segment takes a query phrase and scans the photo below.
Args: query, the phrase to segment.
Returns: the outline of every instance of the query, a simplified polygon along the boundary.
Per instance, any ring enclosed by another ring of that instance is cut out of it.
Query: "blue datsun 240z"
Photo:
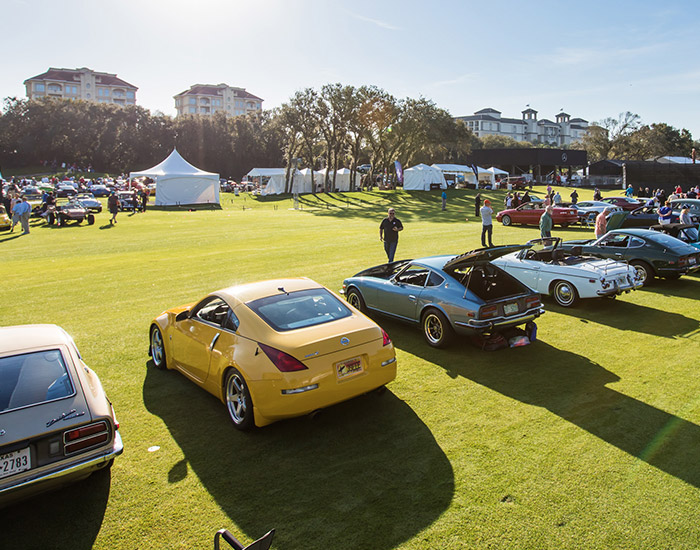
[[[455,334],[488,333],[525,324],[544,313],[539,294],[490,262],[495,258],[529,246],[517,245],[475,250],[459,256],[447,255],[398,261],[369,268],[345,280],[341,292],[354,307],[364,312],[376,312],[413,323],[420,323],[425,340],[433,347],[445,347]]]

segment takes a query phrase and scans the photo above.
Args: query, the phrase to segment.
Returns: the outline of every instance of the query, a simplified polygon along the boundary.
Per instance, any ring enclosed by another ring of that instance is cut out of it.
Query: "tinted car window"
[[[444,278],[440,275],[433,271],[431,271],[429,275],[428,280],[426,286],[431,287],[437,286],[441,285],[444,281]]]
[[[276,295],[258,299],[247,303],[248,307],[252,310],[276,331],[285,331],[317,325],[351,316],[352,312],[339,300],[324,288],[304,290]]]
[[[230,310],[229,305],[222,299],[217,297],[213,297],[200,304],[195,311],[194,317],[206,322],[220,326],[223,326],[224,323]]]
[[[428,271],[425,267],[419,266],[410,266],[397,277],[397,281],[403,283],[418,286],[424,286],[428,276]]]
[[[48,350],[0,358],[0,413],[10,410],[66,397],[74,394],[73,386],[61,353],[57,350]]]

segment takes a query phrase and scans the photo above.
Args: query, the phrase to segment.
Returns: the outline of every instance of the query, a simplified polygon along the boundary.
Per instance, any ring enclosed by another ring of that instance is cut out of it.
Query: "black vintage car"
[[[673,279],[700,269],[700,251],[672,236],[654,230],[635,228],[611,230],[603,236],[596,240],[584,240],[568,241],[562,244],[562,250],[571,250],[575,248],[577,254],[590,255],[624,261],[635,267],[644,284],[648,284],[654,277]]]
[[[91,213],[77,201],[65,200],[57,201],[55,206],[49,206],[45,214],[48,225],[56,224],[58,226],[62,226],[73,220],[79,224],[86,220],[89,225],[94,224],[95,220],[94,214]]]

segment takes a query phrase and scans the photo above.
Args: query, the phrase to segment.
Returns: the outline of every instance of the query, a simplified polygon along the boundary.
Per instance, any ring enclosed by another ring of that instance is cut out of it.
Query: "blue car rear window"
[[[351,316],[352,312],[338,299],[324,288],[310,289],[286,293],[282,291],[277,295],[257,299],[246,304],[252,310],[276,331],[287,331],[321,324]]]

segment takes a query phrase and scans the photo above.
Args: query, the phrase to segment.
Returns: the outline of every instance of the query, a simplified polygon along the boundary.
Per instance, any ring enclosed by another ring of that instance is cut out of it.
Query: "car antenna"
[[[278,287],[278,290],[285,293],[287,295],[289,295],[289,291],[288,293],[284,288],[285,287]]]

